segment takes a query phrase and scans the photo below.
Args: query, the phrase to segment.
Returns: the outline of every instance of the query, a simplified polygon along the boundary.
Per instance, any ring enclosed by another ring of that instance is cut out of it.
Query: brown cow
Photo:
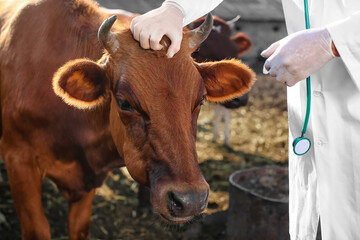
[[[192,54],[195,59],[199,62],[214,61],[220,61],[224,59],[229,59],[239,57],[243,55],[249,51],[252,45],[250,37],[246,34],[242,32],[237,33],[232,35],[232,23],[230,23],[220,18],[221,17],[214,16],[213,28],[209,35],[209,37],[200,45],[199,49]],[[198,19],[189,25],[190,28],[193,29],[200,26],[204,22],[205,18],[204,17]]]
[[[254,73],[246,66],[235,60],[196,64],[190,55],[207,36],[212,26],[211,15],[199,28],[184,34],[181,51],[169,60],[165,55],[170,41],[165,37],[162,41],[164,49],[160,51],[144,50],[132,37],[129,27],[130,18],[121,15],[117,21],[105,13],[91,0],[19,0],[15,1],[0,1],[0,20],[1,28],[0,39],[1,109],[1,153],[6,166],[15,207],[21,223],[23,239],[50,239],[50,232],[41,201],[41,183],[45,177],[51,179],[69,202],[68,231],[70,239],[86,239],[88,235],[92,201],[97,187],[101,185],[110,170],[125,165],[134,179],[150,188],[152,204],[159,214],[169,223],[179,223],[191,220],[193,216],[203,211],[206,206],[209,187],[199,170],[195,146],[197,117],[202,103],[206,97],[213,101],[223,101],[248,91],[254,80]]]

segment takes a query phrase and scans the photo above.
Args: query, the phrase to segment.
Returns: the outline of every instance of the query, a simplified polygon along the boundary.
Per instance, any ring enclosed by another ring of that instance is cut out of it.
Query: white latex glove
[[[268,73],[279,81],[289,86],[293,86],[298,82],[306,78],[321,68],[334,57],[331,47],[332,39],[327,29],[324,28],[320,29],[310,29],[301,31],[290,35],[274,43],[260,54],[264,57],[269,59],[265,60],[264,69],[264,74]]]
[[[156,9],[150,11],[140,16],[134,18],[131,23],[131,30],[135,39],[140,42],[141,47],[145,49],[149,49],[158,50],[162,49],[162,45],[159,43],[163,36],[165,35],[171,40],[171,44],[168,49],[167,56],[170,58],[179,51],[182,39],[182,34],[184,15],[182,11],[177,5],[172,3],[168,3],[165,1],[162,6]]]

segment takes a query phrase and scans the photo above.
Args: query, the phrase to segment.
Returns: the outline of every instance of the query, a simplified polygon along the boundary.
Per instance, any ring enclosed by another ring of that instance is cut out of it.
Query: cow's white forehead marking
[[[217,25],[219,26],[213,26],[212,29],[217,32],[220,33],[221,33],[221,25]]]

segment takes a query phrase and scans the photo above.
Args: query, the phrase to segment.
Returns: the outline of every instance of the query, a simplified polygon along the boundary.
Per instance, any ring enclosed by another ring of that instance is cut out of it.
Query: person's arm
[[[268,73],[272,76],[276,78],[277,81],[284,83],[288,86],[293,86],[298,82],[306,78],[318,70],[328,62],[335,57],[331,47],[332,40],[327,28],[318,28],[316,29],[310,29],[301,31],[291,34],[284,38],[274,43],[260,54],[267,59],[264,65],[264,74]]]
[[[163,47],[159,43],[163,36],[166,35],[172,41],[167,53],[168,57],[171,57],[179,51],[182,38],[182,28],[189,23],[204,15],[212,10],[222,2],[222,0],[165,0],[161,7],[150,11],[133,19],[131,25],[131,30],[135,39],[140,42],[141,48],[159,50]]]
[[[347,18],[328,25],[327,28],[331,36],[335,46],[338,52],[346,66],[351,76],[360,90],[360,33],[359,29],[360,25],[360,11],[358,11]]]
[[[345,64],[350,74],[360,90],[360,32],[356,30],[360,27],[360,10],[346,19],[340,20],[328,25],[321,29],[314,29],[304,30],[290,35],[273,44],[260,54],[267,59],[264,65],[264,70],[272,75],[279,81],[291,86],[304,79],[317,71],[326,64],[334,57],[341,57]]]

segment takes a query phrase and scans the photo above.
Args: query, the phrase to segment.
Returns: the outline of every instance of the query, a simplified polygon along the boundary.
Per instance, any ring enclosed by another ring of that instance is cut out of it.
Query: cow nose
[[[201,193],[193,192],[181,193],[172,191],[168,192],[166,196],[167,206],[170,213],[173,217],[183,217],[192,216],[200,213],[206,208],[209,191],[207,189],[205,192]]]

